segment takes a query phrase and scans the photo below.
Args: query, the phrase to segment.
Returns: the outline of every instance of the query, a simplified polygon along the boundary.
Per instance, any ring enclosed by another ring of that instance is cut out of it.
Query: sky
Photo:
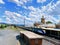
[[[60,19],[60,0],[0,0],[0,22],[2,22],[12,24],[24,24],[24,19],[25,21],[26,26],[27,25],[31,25],[35,22],[40,22],[41,20],[41,18],[43,15],[46,21],[50,21],[54,23],[58,23]]]

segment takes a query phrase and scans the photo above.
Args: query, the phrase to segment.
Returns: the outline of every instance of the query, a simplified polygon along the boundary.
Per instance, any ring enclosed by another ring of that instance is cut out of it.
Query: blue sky
[[[24,24],[24,17],[25,19],[26,24],[29,24],[27,23],[32,24],[35,22],[40,22],[41,17],[44,16],[46,20],[46,21],[50,21],[54,23],[58,23],[60,19],[60,11],[59,13],[60,9],[60,0],[0,0],[0,22],[10,23],[19,24]]]

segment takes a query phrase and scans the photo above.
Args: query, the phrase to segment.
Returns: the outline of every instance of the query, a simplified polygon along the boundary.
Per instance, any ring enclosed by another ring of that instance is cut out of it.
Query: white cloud
[[[42,7],[41,11],[42,9],[42,13],[43,12],[49,15],[60,15],[60,11],[59,13],[60,7],[60,0],[56,2],[58,3],[55,4],[54,5],[53,0],[47,5]],[[52,6],[52,4],[53,4],[53,5]]]
[[[46,0],[37,0],[37,3],[41,3],[46,2]]]
[[[60,8],[59,3],[60,5],[60,1],[58,1],[55,5],[53,2],[55,0],[52,0],[48,5],[44,6],[42,6],[42,9],[33,7],[34,6],[29,6],[28,9],[32,11],[29,13],[29,17],[33,20],[31,21],[39,21],[43,14],[46,19],[47,22],[49,20],[53,22],[58,22],[60,20],[58,19],[57,21],[56,17],[52,16],[55,15],[59,15],[60,14],[59,10],[60,10],[59,6]],[[51,4],[53,3],[53,5]],[[59,18],[60,18],[60,17],[59,16]]]
[[[0,17],[0,22],[2,22],[2,19]]]
[[[31,19],[25,16],[22,16],[22,15],[15,12],[7,11],[5,11],[5,15],[7,15],[2,17],[6,17],[6,22],[10,23],[19,24],[24,24],[24,19],[25,17],[25,21],[28,23],[30,20],[31,22]]]
[[[59,19],[57,20],[53,15],[48,14],[49,12],[54,11],[50,9],[51,8],[50,5],[49,6],[44,6],[41,10],[40,8],[35,8],[32,6],[33,8],[29,8],[32,11],[29,13],[29,17],[32,19],[32,21],[36,22],[35,21],[38,22],[39,21],[40,22],[41,18],[42,17],[42,14],[45,18],[47,22],[49,20],[49,21],[52,21],[53,23],[57,23],[59,21]],[[35,9],[33,10],[33,9]],[[34,11],[34,10],[36,10]]]
[[[33,11],[37,11],[36,10],[33,6],[29,6],[28,9]]]
[[[10,21],[10,18],[7,17],[7,19],[6,17],[7,21]]]
[[[11,22],[16,23],[20,22],[19,21],[19,19],[18,19],[21,15],[17,13],[8,11],[5,11],[6,19],[6,21],[13,23]]]
[[[11,23],[11,19],[8,17],[6,17],[6,21],[4,22],[8,23]]]
[[[9,0],[9,2],[13,2],[17,4],[19,6],[23,5],[28,2],[31,2],[33,0]]]
[[[60,21],[60,15],[59,15],[57,17]]]
[[[48,5],[44,6],[43,5],[41,10],[38,6],[38,8],[32,7],[34,6],[30,6],[28,7],[24,6],[25,9],[28,9],[32,11],[29,13],[29,18],[26,17],[26,19],[30,20],[34,22],[36,21],[40,21],[40,20],[42,16],[43,14],[46,19],[47,22],[49,20],[53,22],[58,22],[59,20],[60,19],[57,20],[53,15],[57,14],[58,16],[60,13],[59,14],[60,7],[59,9],[60,5],[59,7],[60,1],[58,1],[55,5],[53,2],[55,0],[52,0]],[[38,2],[45,2],[47,0],[38,0]],[[53,3],[53,5],[51,4]],[[57,13],[54,13],[55,12]]]
[[[24,17],[25,17],[26,20],[32,21],[34,22],[37,21],[37,22],[40,21],[41,18],[43,14],[46,19],[46,21],[50,20],[49,21],[52,21],[52,22],[58,22],[60,18],[60,16],[58,16],[58,20],[53,15],[60,15],[60,12],[59,12],[60,11],[60,5],[59,4],[60,4],[60,1],[58,1],[57,3],[52,5],[52,3],[53,1],[50,2],[49,4],[46,5],[46,6],[42,6],[42,8],[41,9],[38,7],[38,8],[36,8],[32,6],[26,7],[26,6],[23,6],[25,9],[28,9],[32,11],[29,13],[28,17],[25,16],[22,16],[22,15],[15,12],[11,12],[11,11],[5,11],[6,17],[8,18],[6,20],[10,20],[12,22],[14,21],[14,23],[23,23],[24,22]],[[19,1],[19,0],[9,0],[17,4],[17,5],[21,5],[21,4],[24,5],[24,3],[26,3],[31,0],[21,0]],[[38,2],[45,2],[46,0],[40,0]],[[27,22],[26,24],[29,23],[28,21],[26,21]],[[28,17],[30,17],[28,18]],[[31,23],[31,22],[30,22]]]
[[[25,6],[21,6],[25,9],[27,9],[27,7]]]
[[[2,0],[0,0],[1,5],[2,4],[4,4],[6,3]]]
[[[60,9],[60,0],[56,3],[56,4],[52,6],[52,10],[54,10],[48,14],[56,15],[60,15],[60,11],[59,13]]]

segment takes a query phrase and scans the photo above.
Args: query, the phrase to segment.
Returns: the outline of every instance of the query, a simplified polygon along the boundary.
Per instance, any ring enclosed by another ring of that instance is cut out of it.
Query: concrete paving
[[[18,32],[21,30],[24,30],[22,29],[18,29],[20,30],[19,31],[16,31],[12,30],[0,30],[0,45],[25,45],[25,44],[21,38],[19,37],[20,33],[21,32]],[[56,45],[54,44],[53,44],[47,41],[48,40],[43,40],[43,44],[41,45]],[[60,45],[60,44],[56,44],[59,45]],[[47,36],[46,38],[48,38]]]
[[[18,45],[18,40],[16,38],[17,35],[19,35],[19,32],[14,31],[10,30],[0,30],[0,45]]]

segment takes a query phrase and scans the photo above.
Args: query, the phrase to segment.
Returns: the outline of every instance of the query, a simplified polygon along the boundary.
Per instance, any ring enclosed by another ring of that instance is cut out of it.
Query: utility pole
[[[24,18],[24,28],[25,26],[25,16]]]

